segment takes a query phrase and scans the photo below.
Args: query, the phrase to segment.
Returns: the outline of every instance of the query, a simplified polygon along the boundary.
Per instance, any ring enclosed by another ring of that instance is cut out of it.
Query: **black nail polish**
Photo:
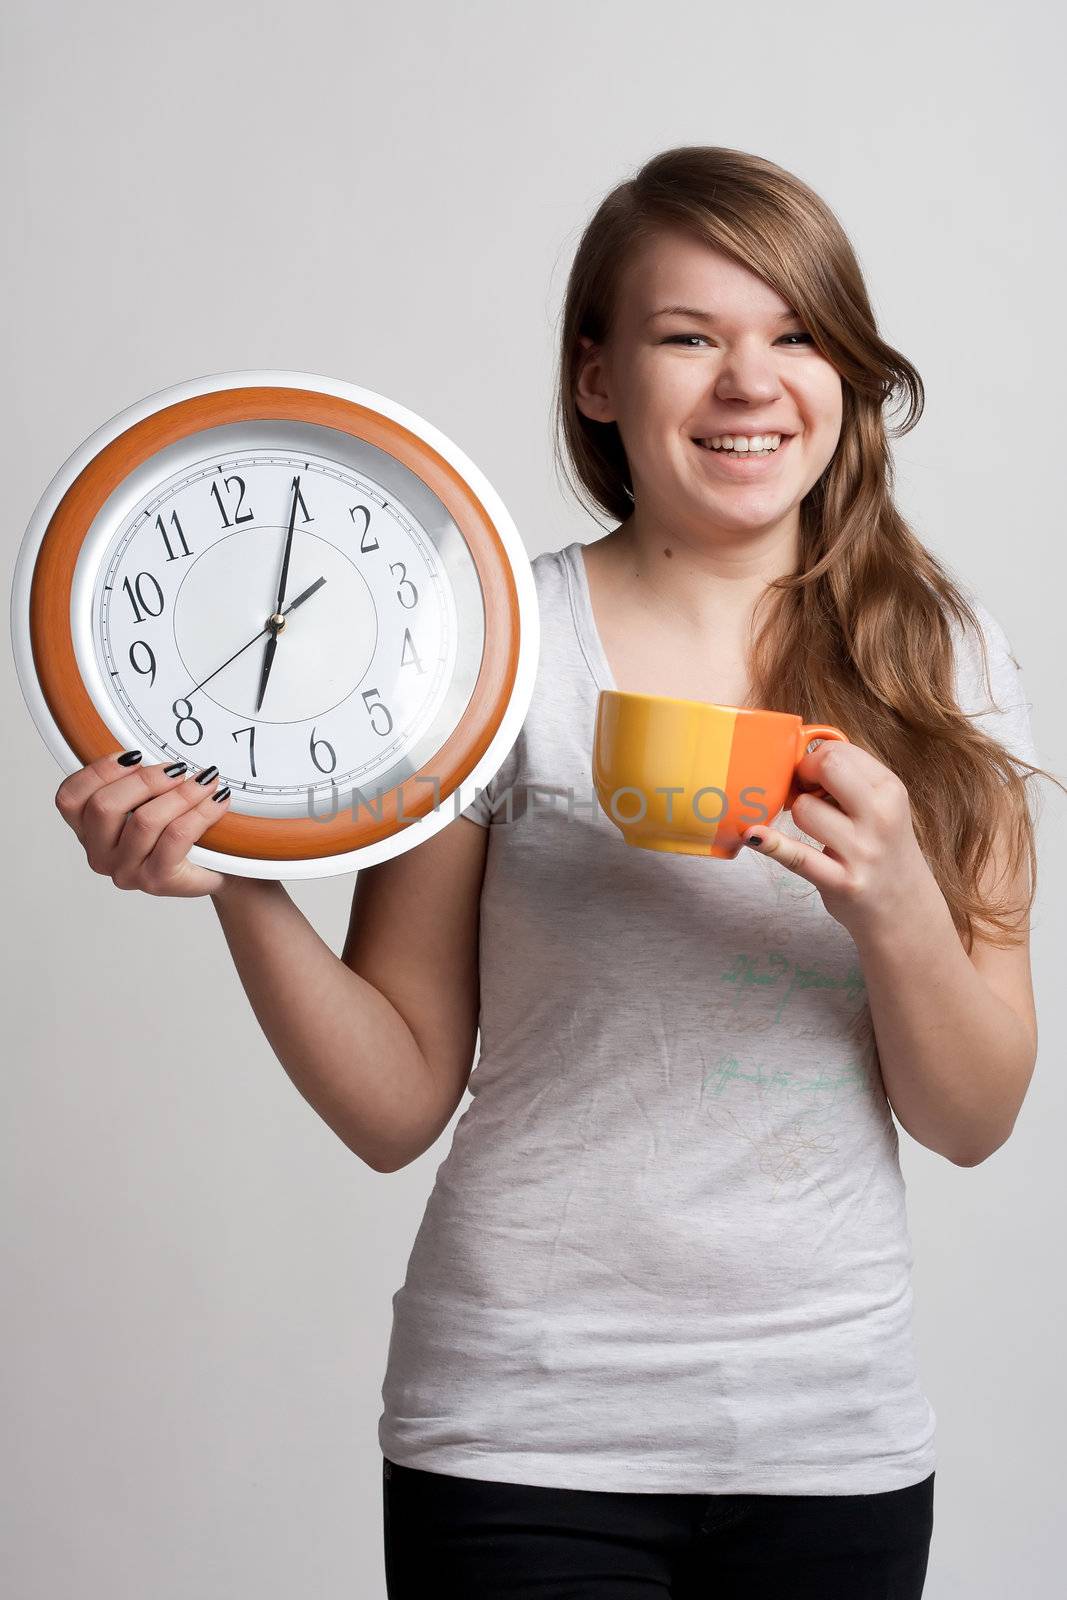
[[[211,798],[215,802],[222,802],[230,793],[230,787],[227,786],[216,792]]]
[[[218,774],[219,770],[216,766],[212,765],[199,774],[194,781],[198,784],[203,785],[207,783]]]
[[[139,750],[130,750],[120,755],[117,759],[118,763],[124,766],[130,766],[140,761],[143,753]]]
[[[758,835],[754,835],[747,838],[744,842],[748,845],[758,848],[763,844],[763,837]]]
[[[165,776],[174,777],[184,773],[187,769],[187,763],[183,762],[177,762],[164,769]]]

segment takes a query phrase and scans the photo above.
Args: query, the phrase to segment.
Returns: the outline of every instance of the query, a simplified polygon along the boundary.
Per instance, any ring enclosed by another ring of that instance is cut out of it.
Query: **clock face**
[[[489,781],[516,739],[532,695],[539,652],[538,604],[528,557],[502,502],[474,464],[448,438],[404,406],[352,384],[301,372],[216,374],[174,386],[129,407],[87,439],[57,473],[39,503],[20,549],[12,590],[12,641],[23,694],[42,735],[67,772],[120,749],[140,748],[147,764],[185,760],[193,772],[214,765],[233,794],[226,812],[188,853],[191,861],[252,877],[306,877],[348,871],[394,856],[449,823]]]
[[[81,554],[82,584],[92,586],[91,623],[77,641],[80,665],[135,731],[138,745],[197,766],[215,765],[233,793],[232,810],[276,816],[322,816],[357,798],[370,802],[420,768],[471,695],[482,651],[485,615],[467,545],[420,480],[372,445],[315,425],[251,422],[212,430],[150,459],[101,511]]]

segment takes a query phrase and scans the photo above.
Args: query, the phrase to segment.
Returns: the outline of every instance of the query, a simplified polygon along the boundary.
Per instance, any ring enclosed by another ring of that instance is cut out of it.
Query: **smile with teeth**
[[[783,436],[778,433],[749,437],[725,435],[713,437],[709,439],[700,439],[693,441],[706,449],[729,455],[766,455],[772,453],[778,449]]]

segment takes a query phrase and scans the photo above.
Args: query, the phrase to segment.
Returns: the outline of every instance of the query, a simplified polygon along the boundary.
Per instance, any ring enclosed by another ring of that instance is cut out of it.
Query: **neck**
[[[770,580],[795,572],[799,553],[798,527],[794,524],[742,535],[729,535],[697,543],[644,519],[637,510],[603,542],[612,544],[618,577],[642,597],[646,604],[698,635],[728,627],[737,632],[745,631],[753,608]]]

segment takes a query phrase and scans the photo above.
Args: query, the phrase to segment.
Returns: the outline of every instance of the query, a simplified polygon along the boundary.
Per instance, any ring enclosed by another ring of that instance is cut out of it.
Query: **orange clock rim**
[[[334,817],[273,819],[228,813],[202,835],[198,844],[239,858],[287,861],[323,858],[360,849],[390,837],[443,802],[474,770],[503,720],[516,680],[520,645],[519,600],[505,547],[488,511],[461,474],[426,441],[394,419],[356,401],[313,389],[248,385],[197,395],[166,405],[131,426],[96,453],[66,491],[50,519],[35,561],[29,600],[29,633],[36,675],[52,717],[72,751],[84,765],[115,750],[115,740],[86,689],[78,667],[71,625],[71,594],[78,555],[93,520],[118,485],[146,459],[189,434],[228,423],[259,420],[315,423],[341,431],[380,447],[416,474],[444,505],[464,537],[479,576],[485,611],[485,640],[478,678],[463,719],[426,766],[381,796],[381,817],[340,812]]]

